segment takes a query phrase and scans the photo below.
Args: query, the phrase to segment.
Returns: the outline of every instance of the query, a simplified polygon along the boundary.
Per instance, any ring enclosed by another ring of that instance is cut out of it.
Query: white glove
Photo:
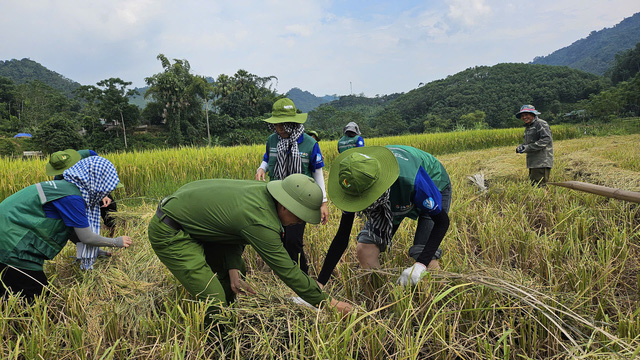
[[[426,275],[427,271],[426,266],[421,263],[416,262],[414,265],[403,270],[402,274],[398,280],[398,283],[404,286],[411,282],[411,285],[416,285],[422,277]]]
[[[294,296],[290,298],[293,303],[307,307],[316,311],[318,311],[318,308],[312,305],[306,301],[301,298],[301,297]]]

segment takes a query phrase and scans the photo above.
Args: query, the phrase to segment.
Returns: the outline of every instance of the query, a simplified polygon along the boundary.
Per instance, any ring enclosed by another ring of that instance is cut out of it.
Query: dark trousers
[[[107,196],[113,201],[106,207],[102,207],[100,208],[101,214],[102,219],[105,226],[106,227],[110,230],[114,227],[115,223],[114,217],[110,216],[110,213],[115,212],[117,212],[117,204],[114,200],[111,195]]]
[[[529,168],[529,177],[532,185],[537,186],[544,187],[549,180],[550,172],[551,168]]]
[[[19,293],[25,299],[30,302],[32,302],[36,296],[42,294],[44,287],[49,284],[46,276],[43,271],[38,271],[19,269],[0,263],[0,278],[1,282],[0,287],[0,297],[4,297],[10,293]]]
[[[282,241],[284,246],[292,260],[298,264],[300,268],[304,273],[308,273],[308,266],[303,247],[303,241],[304,231],[306,223],[287,226],[284,227],[284,233]]]
[[[318,276],[318,283],[326,284],[330,278],[332,273],[348,246],[349,239],[355,216],[355,213],[342,211],[342,214],[338,230],[331,243],[326,256],[321,270]]]

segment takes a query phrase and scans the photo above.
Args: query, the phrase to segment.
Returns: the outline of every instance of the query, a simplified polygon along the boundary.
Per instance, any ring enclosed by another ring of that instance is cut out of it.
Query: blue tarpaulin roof
[[[19,133],[15,135],[14,138],[26,137],[31,138],[32,136],[31,134],[27,133]]]

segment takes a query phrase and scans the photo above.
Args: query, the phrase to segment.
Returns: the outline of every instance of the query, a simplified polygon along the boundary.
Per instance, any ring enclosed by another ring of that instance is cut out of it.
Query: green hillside
[[[625,19],[613,27],[591,32],[588,37],[579,40],[568,46],[558,50],[546,56],[536,57],[531,63],[538,64],[567,66],[577,69],[596,74],[603,75],[614,62],[616,54],[622,51],[634,47],[640,40],[640,13],[637,13],[632,16]]]
[[[16,84],[21,84],[35,80],[42,82],[51,87],[64,93],[69,98],[73,98],[73,91],[82,85],[54,71],[48,69],[39,63],[28,58],[24,58],[21,60],[14,59],[5,61],[0,61],[0,76],[6,77],[12,80]]]
[[[407,132],[416,133],[437,130],[444,131],[474,124],[460,122],[463,116],[476,112],[484,112],[487,126],[496,128],[520,125],[513,116],[522,104],[533,104],[543,113],[542,117],[548,120],[562,120],[562,116],[576,107],[575,103],[601,91],[606,85],[606,80],[599,76],[570,68],[542,65],[504,63],[492,66],[473,67],[444,79],[432,82],[405,94],[398,94],[376,98],[368,98],[355,96],[343,97],[339,100],[321,106],[310,113],[311,121],[316,128],[324,129],[323,123],[341,117],[346,121],[350,118],[359,118],[363,123],[360,127],[371,128],[374,134],[398,134]]]

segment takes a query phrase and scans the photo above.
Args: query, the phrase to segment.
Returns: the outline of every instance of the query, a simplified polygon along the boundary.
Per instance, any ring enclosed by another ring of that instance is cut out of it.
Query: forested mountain
[[[37,80],[49,86],[62,92],[69,98],[73,97],[73,91],[82,85],[54,71],[48,69],[37,62],[24,57],[21,61],[15,59],[4,61],[0,61],[0,75],[9,78],[16,84],[22,84],[33,80]]]
[[[463,127],[477,126],[478,121],[492,128],[515,126],[520,125],[513,116],[522,104],[533,104],[543,113],[543,117],[548,120],[561,120],[564,113],[575,109],[575,103],[601,91],[606,85],[607,81],[599,76],[570,68],[544,65],[506,63],[492,66],[483,66],[471,68],[441,80],[435,81],[402,95],[377,98],[367,98],[351,96],[343,97],[338,101],[323,105],[310,113],[310,126],[324,131],[333,128],[346,121],[358,119],[361,128],[368,128],[374,134],[417,133],[427,131],[447,131]]]
[[[640,40],[640,13],[637,13],[632,16],[623,20],[612,28],[605,28],[599,31],[592,31],[587,38],[580,39],[569,46],[563,48],[555,51],[549,55],[536,57],[531,63],[538,64],[568,66],[572,68],[581,70],[599,75],[603,75],[609,67],[613,65],[617,53],[634,47]]]
[[[298,88],[293,88],[287,92],[287,97],[291,99],[299,110],[306,113],[314,109],[320,105],[338,99],[337,96],[326,95],[323,97],[319,97],[307,91],[304,91]]]
[[[442,80],[431,82],[402,96],[389,104],[388,108],[399,112],[404,120],[410,122],[419,119],[427,120],[425,115],[432,115],[446,119],[455,120],[466,114],[479,110],[486,113],[486,121],[492,127],[510,126],[514,115],[522,104],[533,104],[551,120],[565,112],[564,104],[573,104],[580,100],[588,98],[590,94],[600,92],[605,86],[603,78],[584,72],[564,67],[511,63],[471,68]]]

